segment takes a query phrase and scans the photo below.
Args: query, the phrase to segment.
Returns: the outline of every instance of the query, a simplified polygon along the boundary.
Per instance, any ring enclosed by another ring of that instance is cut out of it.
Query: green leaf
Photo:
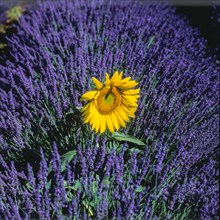
[[[71,150],[73,151],[70,151],[61,156],[61,172],[63,172],[66,168],[66,164],[70,162],[74,157],[75,156],[77,151],[75,150]]]
[[[136,190],[134,191],[138,193],[144,191],[146,188],[142,186],[138,186]]]
[[[82,185],[79,180],[77,180],[74,186],[75,189],[77,190],[79,187],[81,190],[82,186]]]
[[[109,186],[111,182],[109,180],[105,179],[102,181],[102,184]]]
[[[146,49],[149,49],[152,44],[153,44],[155,40],[155,36],[151,36],[148,41],[146,47]]]
[[[92,193],[95,194],[97,192],[98,188],[98,183],[95,181],[93,181],[92,184]]]
[[[132,154],[135,150],[137,153],[141,152],[142,151],[137,148],[131,148],[129,149]]]
[[[76,106],[76,110],[80,111],[81,112],[82,107]]]
[[[78,106],[76,106],[76,107],[65,114],[66,116],[71,115],[77,115],[81,114],[81,111],[82,107]]]
[[[74,157],[75,156],[77,151],[75,150],[71,150],[73,151],[70,151],[66,153],[60,157],[61,159],[61,172],[65,171],[66,167],[66,164],[70,162]],[[50,164],[48,171],[48,173],[51,173],[52,171],[52,167]]]
[[[93,216],[94,214],[92,209],[89,205],[89,204],[88,200],[84,200],[83,202],[82,200],[82,203],[89,213],[89,217]]]
[[[51,186],[52,181],[50,179],[46,184],[46,189],[49,190]]]
[[[112,137],[118,141],[125,141],[129,142],[134,143],[141,146],[145,145],[145,143],[140,140],[136,138],[125,134],[120,132],[114,132],[112,135]]]
[[[32,190],[34,189],[30,184],[28,181],[26,184],[27,189],[31,191]]]

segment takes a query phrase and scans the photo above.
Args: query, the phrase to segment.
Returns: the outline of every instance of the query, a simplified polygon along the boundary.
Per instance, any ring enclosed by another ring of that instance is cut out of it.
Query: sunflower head
[[[95,132],[100,132],[101,133],[105,132],[107,128],[112,133],[117,130],[121,127],[126,127],[126,122],[130,122],[130,118],[133,118],[138,105],[137,106],[137,102],[139,97],[140,88],[133,88],[139,84],[135,81],[130,79],[131,77],[122,78],[123,72],[115,71],[112,77],[110,78],[107,72],[106,77],[105,83],[100,82],[99,80],[94,77],[92,79],[95,85],[96,90],[90,91],[82,95],[81,101],[89,101],[82,109],[83,121],[90,124]]]

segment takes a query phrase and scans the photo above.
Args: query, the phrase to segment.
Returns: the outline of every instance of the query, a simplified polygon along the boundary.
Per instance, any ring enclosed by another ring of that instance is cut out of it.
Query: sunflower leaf
[[[66,168],[66,164],[70,162],[74,157],[76,154],[76,150],[71,150],[73,151],[70,151],[61,156],[61,171],[63,172]]]
[[[112,135],[112,137],[118,141],[125,141],[129,142],[134,143],[141,146],[145,145],[145,143],[140,140],[136,138],[120,132],[114,132]]]
[[[146,188],[140,185],[141,186],[138,186],[136,190],[134,191],[138,193],[139,193],[145,190]]]

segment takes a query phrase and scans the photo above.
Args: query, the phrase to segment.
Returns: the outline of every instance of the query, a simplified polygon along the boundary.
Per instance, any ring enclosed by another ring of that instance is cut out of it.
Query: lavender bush
[[[219,175],[217,171],[219,118],[218,94],[219,68],[214,59],[206,54],[206,41],[199,36],[198,31],[190,27],[185,19],[175,14],[175,9],[165,5],[126,1],[121,3],[93,1],[92,3],[65,0],[62,6],[58,1],[41,3],[36,9],[28,10],[20,19],[13,36],[7,38],[9,53],[0,55],[0,145],[1,152],[0,195],[0,216],[7,218],[25,218],[38,217],[44,219],[54,218],[97,219],[133,219],[171,219],[198,218],[205,219],[218,218],[218,194],[219,188],[217,180]],[[90,128],[82,124],[79,109],[82,105],[79,101],[81,95],[91,88],[91,77],[94,76],[102,80],[106,72],[111,73],[115,70],[122,70],[126,75],[138,80],[142,92],[135,118],[123,132],[144,141],[145,146],[113,140],[108,137],[94,135]],[[71,160],[64,160],[64,153],[72,151]]]
[[[62,172],[61,159],[58,153],[56,144],[54,144],[53,156],[50,162],[52,169],[51,171],[42,151],[41,154],[42,159],[40,165],[39,172],[34,175],[32,169],[29,164],[26,172],[20,172],[15,169],[14,162],[9,166],[1,159],[1,166],[5,168],[5,173],[0,175],[1,187],[0,207],[1,215],[8,218],[25,219],[35,218],[49,219],[55,217],[59,219],[83,219],[119,219],[123,218],[128,219],[159,219],[185,219],[198,218],[198,214],[203,219],[208,219],[217,216],[218,206],[218,186],[216,182],[217,172],[217,165],[213,158],[205,162],[201,168],[195,167],[181,175],[181,169],[172,161],[168,162],[163,155],[167,148],[161,141],[151,156],[150,149],[146,146],[142,152],[135,150],[132,152],[125,151],[128,147],[125,143],[117,154],[113,149],[108,154],[106,150],[107,145],[107,141],[102,141],[102,145],[98,147],[99,139],[88,142],[85,146],[81,145],[77,145],[77,154],[71,162],[66,167],[65,171]],[[161,168],[161,163],[167,164]]]

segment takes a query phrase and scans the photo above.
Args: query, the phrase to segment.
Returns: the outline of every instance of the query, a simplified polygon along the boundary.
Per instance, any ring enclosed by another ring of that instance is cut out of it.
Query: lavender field
[[[175,7],[164,3],[143,1],[68,0],[60,1],[47,0],[30,7],[17,7],[0,11],[0,219],[100,219],[145,220],[219,219],[219,82],[220,64],[214,51],[207,48],[207,42],[201,35],[200,30],[192,27],[186,17],[177,13]],[[216,23],[220,23],[220,14],[214,10]]]

